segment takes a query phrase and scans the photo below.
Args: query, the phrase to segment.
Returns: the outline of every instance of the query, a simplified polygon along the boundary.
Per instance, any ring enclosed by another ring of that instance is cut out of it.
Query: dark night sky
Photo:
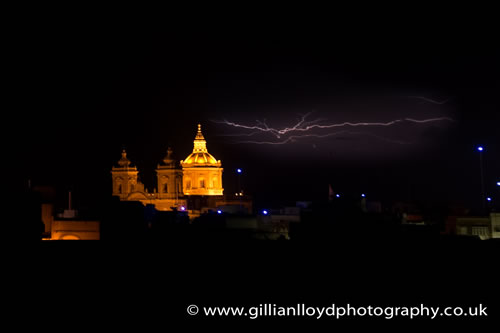
[[[404,30],[389,25],[375,29],[368,24],[354,29],[352,25],[315,30],[299,29],[248,29],[244,31],[225,29],[221,34],[201,29],[194,32],[174,30],[164,34],[110,29],[62,29],[55,27],[33,33],[21,43],[24,51],[19,54],[15,85],[24,89],[16,96],[15,111],[8,116],[8,123],[22,138],[10,138],[16,143],[6,153],[13,157],[11,168],[16,176],[30,176],[36,184],[53,184],[61,191],[73,187],[83,203],[91,202],[90,195],[95,189],[101,199],[110,193],[110,168],[119,158],[122,145],[126,146],[131,160],[139,166],[143,182],[150,188],[154,183],[154,168],[164,155],[168,145],[172,146],[178,158],[184,158],[190,153],[197,123],[202,122],[210,153],[223,161],[226,192],[234,191],[234,167],[245,169],[243,184],[261,203],[271,199],[304,200],[326,196],[328,182],[338,191],[366,192],[374,198],[440,199],[472,203],[479,193],[479,163],[475,145],[482,144],[487,147],[484,157],[488,185],[500,177],[500,137],[498,131],[499,50],[496,41],[485,30],[445,25]],[[272,126],[281,128],[293,125],[299,115],[312,111],[310,119],[323,118],[330,122],[382,122],[408,117],[420,119],[446,115],[456,121],[422,126],[413,124],[327,138],[306,139],[280,146],[233,143],[235,138],[221,135],[242,133],[212,121],[225,119],[249,125],[264,119]],[[374,135],[392,139],[413,141],[409,146],[376,139]],[[448,100],[443,106],[408,97],[420,96],[439,101]]]

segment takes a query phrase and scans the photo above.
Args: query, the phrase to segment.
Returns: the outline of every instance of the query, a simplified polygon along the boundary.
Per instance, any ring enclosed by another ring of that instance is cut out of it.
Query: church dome
[[[221,162],[216,160],[215,157],[208,153],[206,146],[206,141],[201,131],[201,126],[202,125],[198,124],[198,131],[195,138],[193,152],[183,161],[181,161],[181,165],[188,167],[198,167],[196,166],[204,167],[211,166],[216,167],[220,167]]]
[[[193,164],[193,167],[194,166],[202,164],[206,165],[207,164],[214,164],[212,165],[218,164],[217,161],[211,154],[203,152],[204,153],[193,153],[188,156],[183,162],[183,164]]]

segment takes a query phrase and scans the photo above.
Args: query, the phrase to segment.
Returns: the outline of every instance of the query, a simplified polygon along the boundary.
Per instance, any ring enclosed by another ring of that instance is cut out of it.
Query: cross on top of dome
[[[205,141],[205,145],[206,143],[206,142],[201,130],[201,124],[198,124],[198,129],[195,139],[195,144],[197,140],[198,141]]]

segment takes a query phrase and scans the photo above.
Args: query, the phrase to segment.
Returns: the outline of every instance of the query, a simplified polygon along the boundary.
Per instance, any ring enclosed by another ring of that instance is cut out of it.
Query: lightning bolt
[[[311,121],[306,122],[306,117],[312,113],[308,113],[304,115],[301,115],[301,119],[292,127],[288,127],[283,129],[277,129],[269,127],[266,123],[265,119],[262,121],[256,119],[257,126],[251,126],[239,124],[225,120],[222,121],[212,120],[213,122],[235,127],[237,128],[241,128],[249,130],[257,130],[257,131],[270,133],[279,138],[286,133],[305,129],[300,126],[306,126],[306,128],[311,126],[315,126],[314,124],[324,119],[318,119]]]
[[[383,127],[391,126],[404,121],[419,123],[435,122],[447,120],[448,121],[454,121],[453,119],[446,117],[440,117],[438,118],[434,118],[419,120],[410,118],[398,119],[386,122],[359,122],[357,123],[347,122],[335,124],[323,125],[315,124],[317,125],[312,125],[300,128],[300,127],[294,128],[293,127],[293,131],[306,131],[317,128],[322,129],[328,129],[332,128],[349,126],[353,127],[364,126],[385,126]],[[277,131],[281,134],[284,134],[292,131],[287,129]]]
[[[250,133],[245,133],[227,134],[222,136],[246,137],[250,137],[263,133],[272,135],[281,141],[239,141],[234,143],[249,144],[256,144],[281,145],[294,142],[301,139],[308,138],[325,138],[345,133],[349,134],[371,136],[375,138],[389,142],[400,144],[411,144],[411,142],[400,141],[390,139],[370,133],[347,131],[340,131],[323,134],[311,133],[316,130],[334,129],[348,127],[388,127],[404,123],[412,123],[421,124],[447,121],[454,122],[454,119],[447,117],[439,117],[423,119],[406,118],[396,119],[384,122],[360,122],[324,123],[326,119],[317,119],[306,122],[306,118],[312,113],[308,113],[301,116],[293,126],[282,128],[275,128],[271,127],[267,124],[265,119],[262,121],[256,120],[257,125],[247,125],[225,120],[212,120],[213,122],[240,129],[253,131]]]
[[[409,142],[389,139],[387,138],[370,133],[359,132],[347,131],[342,131],[338,132],[321,135],[317,134],[311,134],[299,135],[291,136],[281,141],[274,142],[268,141],[240,141],[232,143],[234,144],[241,144],[274,145],[283,145],[288,143],[292,143],[297,141],[300,139],[311,138],[323,138],[330,137],[342,134],[348,134],[369,136],[388,142],[404,145],[413,144],[413,142]]]

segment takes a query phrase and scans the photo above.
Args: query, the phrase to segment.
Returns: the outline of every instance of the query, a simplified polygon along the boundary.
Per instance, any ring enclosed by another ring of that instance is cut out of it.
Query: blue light
[[[217,210],[218,215],[219,214],[222,214],[222,211],[221,210]]]
[[[361,194],[361,198],[362,196],[364,199],[365,195],[366,194]]]
[[[500,181],[495,184],[498,186],[500,186]]]
[[[267,210],[263,210],[262,213],[264,215],[268,215],[268,211]]]
[[[492,198],[491,197],[487,197],[486,200],[488,201],[492,201]]]
[[[242,169],[239,168],[235,171],[237,171],[237,173],[241,174],[242,173]]]
[[[336,194],[336,197],[339,198],[340,196],[340,194]]]
[[[185,211],[186,207],[185,209],[185,206],[182,206],[180,207],[181,211]]]
[[[480,146],[476,149],[479,151],[483,151],[485,149],[481,146]]]

